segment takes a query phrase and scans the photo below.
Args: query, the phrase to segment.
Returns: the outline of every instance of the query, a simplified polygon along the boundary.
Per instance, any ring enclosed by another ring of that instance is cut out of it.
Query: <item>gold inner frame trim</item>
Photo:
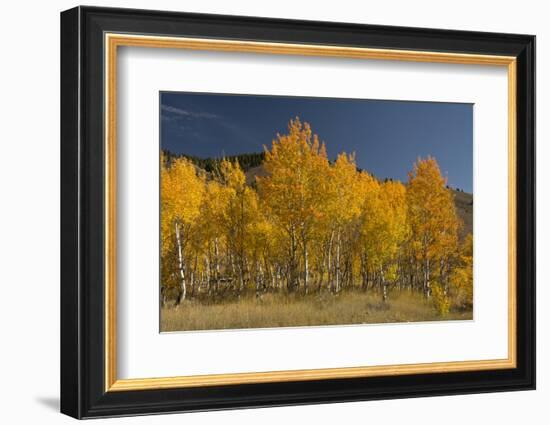
[[[278,382],[417,374],[491,370],[515,368],[517,363],[516,348],[516,255],[517,251],[516,244],[516,87],[517,83],[516,58],[512,56],[504,56],[350,47],[209,39],[169,37],[107,33],[104,40],[105,52],[105,141],[105,330],[105,391],[125,391]],[[159,378],[118,379],[116,369],[117,356],[116,295],[116,206],[117,66],[117,49],[121,46],[143,47],[290,55],[315,56],[417,62],[505,66],[508,74],[508,357],[504,359],[462,361],[336,368],[183,376]]]

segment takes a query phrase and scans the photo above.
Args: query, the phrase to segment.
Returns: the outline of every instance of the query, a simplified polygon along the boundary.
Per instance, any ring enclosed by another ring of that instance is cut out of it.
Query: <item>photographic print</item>
[[[160,92],[160,318],[161,332],[461,320],[473,319],[473,104],[457,103],[173,92]]]

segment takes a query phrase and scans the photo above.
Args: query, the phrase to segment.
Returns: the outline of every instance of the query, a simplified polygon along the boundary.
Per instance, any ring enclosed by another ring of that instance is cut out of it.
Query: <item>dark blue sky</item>
[[[473,143],[473,104],[323,98],[162,92],[160,96],[161,110],[161,147],[173,152],[207,158],[263,151],[263,144],[269,147],[277,132],[282,133],[286,132],[288,121],[297,116],[303,121],[309,122],[313,130],[326,145],[329,159],[333,159],[342,151],[356,153],[357,166],[373,173],[380,178],[388,177],[406,181],[408,172],[417,158],[430,155],[436,158],[444,175],[448,176],[448,184],[472,193]]]

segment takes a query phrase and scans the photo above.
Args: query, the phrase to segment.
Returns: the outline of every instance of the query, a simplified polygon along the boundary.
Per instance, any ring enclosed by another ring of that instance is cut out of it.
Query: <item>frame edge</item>
[[[60,171],[61,213],[60,233],[61,247],[60,258],[61,264],[60,301],[61,305],[60,322],[60,412],[75,418],[82,418],[82,382],[80,374],[81,365],[80,324],[80,294],[79,257],[80,253],[79,238],[79,215],[80,211],[79,186],[80,102],[80,8],[77,7],[60,13],[60,67],[61,71],[60,92],[60,159],[61,167]]]

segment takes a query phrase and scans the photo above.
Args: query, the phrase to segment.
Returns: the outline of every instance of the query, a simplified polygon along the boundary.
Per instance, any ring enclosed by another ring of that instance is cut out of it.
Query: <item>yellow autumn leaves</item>
[[[270,149],[266,149],[262,175],[247,184],[246,177],[237,162],[222,161],[215,171],[208,174],[184,158],[161,159],[161,267],[163,300],[174,299],[177,306],[187,297],[211,297],[217,299],[253,291],[257,294],[273,291],[304,295],[321,292],[336,294],[345,290],[377,291],[385,301],[389,291],[414,290],[432,297],[439,312],[444,315],[453,304],[464,309],[472,304],[472,258],[471,237],[459,241],[460,221],[456,214],[452,193],[446,187],[435,158],[419,160],[411,171],[406,185],[396,181],[381,182],[366,172],[357,170],[354,156],[342,153],[332,162],[328,159],[325,147],[307,124],[297,119],[290,121],[287,134],[277,135]]]

